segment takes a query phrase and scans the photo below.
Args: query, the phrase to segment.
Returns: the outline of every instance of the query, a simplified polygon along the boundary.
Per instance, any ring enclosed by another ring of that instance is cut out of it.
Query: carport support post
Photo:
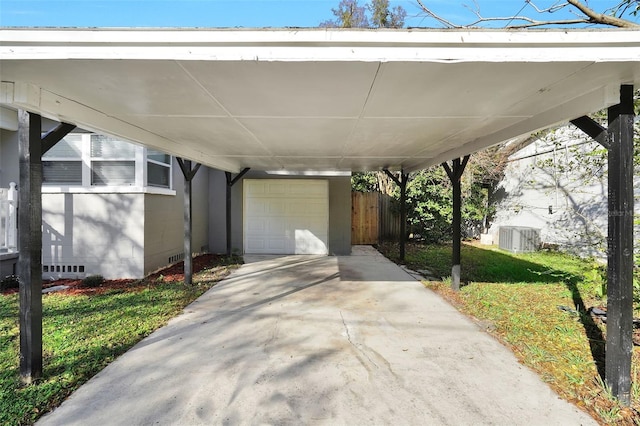
[[[465,168],[469,159],[469,154],[461,160],[460,158],[454,159],[452,169],[445,161],[442,165],[450,179],[453,187],[453,218],[452,222],[453,234],[452,265],[451,288],[456,291],[460,290],[461,268],[461,207],[462,203],[461,196],[461,178]]]
[[[41,153],[41,116],[19,109],[18,114],[19,163],[19,201],[18,224],[19,232],[18,249],[19,253],[18,270],[20,301],[20,372],[22,383],[29,384],[41,377],[43,364],[42,359],[42,272],[41,268],[42,240],[42,209],[41,194],[42,176]]]
[[[571,122],[608,150],[608,227],[607,250],[608,254],[607,271],[607,326],[605,370],[605,381],[614,396],[626,405],[630,405],[633,317],[633,226],[634,204],[633,181],[633,156],[634,118],[633,85],[621,85],[620,90],[620,103],[608,109],[608,130],[586,115]]]
[[[233,185],[243,177],[251,168],[245,168],[237,175],[233,178],[231,172],[225,172],[226,182],[226,245],[227,255],[231,256],[232,252],[231,229],[231,222],[232,212],[231,207],[232,193],[232,189]]]
[[[605,380],[614,395],[625,405],[630,405],[633,317],[633,218],[634,214],[633,165],[633,86],[622,86],[620,93],[620,104],[608,109],[609,120],[608,189],[609,222],[608,227],[608,267],[607,271],[608,283],[606,359],[605,366]]]
[[[400,222],[400,230],[399,253],[399,258],[401,262],[405,261],[406,230],[406,191],[409,175],[407,172],[405,175],[404,170],[401,170],[400,180],[387,169],[383,170],[400,188],[400,213],[401,217]]]
[[[41,159],[43,154],[76,127],[70,124],[62,123],[43,137],[41,135],[41,116],[19,109],[18,114],[19,189],[18,227],[19,231],[18,248],[19,252],[18,265],[19,292],[20,366],[21,382],[29,384],[41,377],[43,365],[42,354],[42,207],[41,189],[43,178],[42,163]]]
[[[185,285],[191,285],[193,273],[192,264],[192,207],[191,198],[192,188],[192,181],[201,165],[197,164],[192,170],[192,164],[191,160],[186,160],[178,157],[177,160],[184,177],[184,281]]]

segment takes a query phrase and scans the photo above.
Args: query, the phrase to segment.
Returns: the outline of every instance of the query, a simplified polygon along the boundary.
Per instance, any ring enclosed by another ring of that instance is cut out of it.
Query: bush
[[[92,276],[88,276],[82,280],[82,286],[87,287],[98,287],[103,284],[105,280],[103,276],[99,275],[90,275]]]
[[[8,289],[19,288],[19,281],[17,276],[15,275],[10,275],[0,280],[0,291],[6,290]]]

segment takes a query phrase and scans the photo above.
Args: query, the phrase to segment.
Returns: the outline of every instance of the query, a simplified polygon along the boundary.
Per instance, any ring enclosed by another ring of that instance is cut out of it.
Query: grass
[[[164,282],[160,280],[141,280],[126,288],[119,288],[89,295],[51,293],[43,296],[43,377],[31,386],[21,386],[19,376],[18,294],[0,295],[0,425],[18,425],[31,424],[50,409],[58,405],[76,389],[117,357],[158,328],[166,324],[169,319],[182,312],[183,308],[211,287],[232,269],[237,262],[228,259],[223,259],[194,275],[194,286],[188,287],[181,282]]]
[[[562,397],[587,411],[601,424],[640,425],[640,347],[634,347],[632,373],[632,407],[624,407],[611,395],[603,384],[605,327],[595,322],[586,311],[591,306],[607,306],[603,295],[601,267],[594,262],[556,252],[537,252],[516,255],[493,248],[484,248],[463,243],[461,273],[464,286],[459,292],[453,292],[447,283],[451,265],[451,246],[409,244],[406,249],[406,265],[415,270],[428,269],[434,277],[443,277],[443,282],[428,282],[424,284],[445,297],[461,311],[477,320],[485,328],[512,349],[521,362],[531,368]],[[378,248],[390,259],[397,261],[397,245],[383,244]],[[640,313],[640,305],[636,303],[633,310],[637,317]]]

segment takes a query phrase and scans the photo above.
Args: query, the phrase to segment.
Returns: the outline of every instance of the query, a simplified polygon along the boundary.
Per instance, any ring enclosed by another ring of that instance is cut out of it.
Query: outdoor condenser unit
[[[537,250],[540,244],[540,233],[539,229],[515,226],[509,226],[505,227],[500,227],[499,234],[499,248],[515,253],[528,252],[532,252]]]

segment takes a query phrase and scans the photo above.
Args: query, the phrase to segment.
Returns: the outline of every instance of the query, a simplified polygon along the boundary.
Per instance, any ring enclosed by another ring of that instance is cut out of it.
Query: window
[[[102,135],[92,134],[90,138],[91,172],[91,185],[110,186],[132,186],[136,184],[135,177],[135,167],[136,169],[135,154],[136,146],[127,142],[107,137]]]
[[[72,134],[74,135],[68,135],[51,148],[42,158],[43,174],[43,183],[48,184],[53,183],[57,184],[82,185],[82,135]]]
[[[148,185],[167,188],[171,188],[171,157],[168,155],[158,151],[150,149],[147,149],[147,179]]]
[[[172,183],[172,159],[170,155],[151,149],[135,145],[129,142],[102,135],[85,133],[76,133],[67,135],[43,156],[43,184],[49,187],[57,185],[91,188],[141,188],[154,187],[171,189]]]

